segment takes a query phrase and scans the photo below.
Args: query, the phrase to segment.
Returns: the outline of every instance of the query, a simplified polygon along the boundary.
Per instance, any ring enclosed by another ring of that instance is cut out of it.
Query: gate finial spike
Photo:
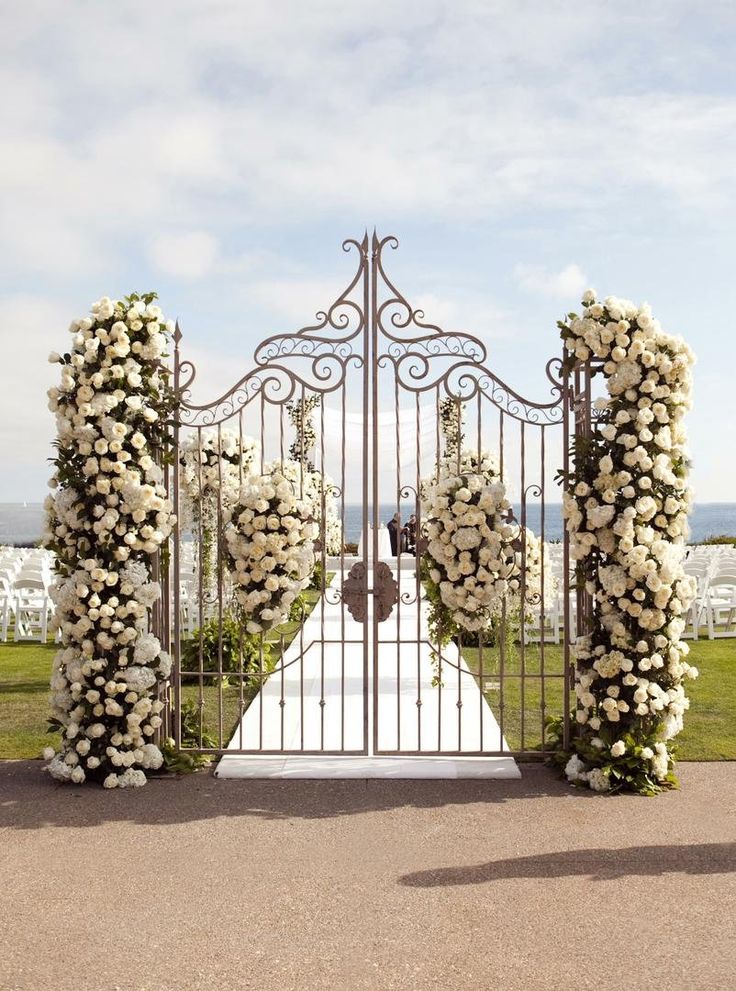
[[[375,225],[374,227],[372,238],[372,246],[375,250],[379,245],[379,241]]]
[[[179,325],[178,317],[175,323],[175,328],[174,332],[172,336],[175,343],[177,346],[183,336]]]

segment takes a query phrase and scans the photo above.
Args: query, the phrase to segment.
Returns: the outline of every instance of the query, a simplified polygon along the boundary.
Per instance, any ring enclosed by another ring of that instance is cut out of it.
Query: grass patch
[[[53,657],[58,647],[51,643],[45,645],[31,642],[17,643],[0,643],[0,759],[38,758],[44,747],[58,742],[58,736],[46,734],[47,719],[50,715],[49,684]],[[236,676],[230,676],[230,683],[222,688],[222,746],[227,744],[240,718],[240,687]],[[219,739],[220,719],[220,688],[214,675],[204,674],[202,692],[204,729]],[[282,650],[287,648],[299,631],[301,623],[292,621],[269,634],[272,664],[277,662]],[[182,697],[200,703],[199,675],[190,673],[182,686]],[[243,694],[246,707],[258,693],[258,679],[245,675]],[[321,599],[319,591],[308,589],[304,593],[307,616]],[[330,573],[327,577],[328,584],[332,578]]]
[[[692,705],[685,718],[685,729],[677,739],[677,757],[682,760],[736,760],[736,639],[719,640],[690,642],[691,660],[700,669],[700,677],[686,686]],[[38,758],[43,747],[53,740],[45,732],[48,714],[49,679],[55,646],[29,643],[0,643],[0,758]],[[520,658],[517,644],[516,657],[504,666],[504,731],[512,748],[520,745],[522,710],[524,714],[525,747],[529,749],[541,742],[541,688],[539,645],[529,645],[525,651],[526,672],[539,676],[525,685],[523,710],[521,704]],[[545,699],[547,715],[561,711],[562,685],[558,676],[561,672],[561,651],[558,645],[545,645]],[[499,690],[488,684],[499,680],[498,657],[494,671],[492,651],[484,648],[483,666],[484,681],[489,702],[500,721]],[[223,735],[231,731],[239,716],[239,688],[223,688]],[[217,685],[205,685],[205,714],[210,731],[216,736],[219,722]],[[477,666],[477,652],[466,648],[463,653],[470,666]],[[184,691],[198,701],[198,685],[189,685]],[[319,598],[315,593],[311,598],[312,609]]]
[[[54,739],[46,735],[46,720],[50,714],[49,705],[49,683],[53,656],[57,648],[52,644],[27,643],[0,643],[0,758],[18,758],[39,757],[42,749]]]

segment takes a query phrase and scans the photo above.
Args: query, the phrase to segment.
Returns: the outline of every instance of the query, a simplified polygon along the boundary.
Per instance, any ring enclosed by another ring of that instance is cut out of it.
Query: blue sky
[[[726,2],[382,2],[171,2],[110,4],[5,0],[2,11],[0,203],[0,331],[5,359],[0,376],[0,501],[43,498],[53,426],[44,395],[55,376],[45,354],[64,348],[68,323],[99,296],[156,288],[167,315],[180,317],[189,353],[198,361],[203,400],[229,386],[263,336],[298,328],[340,291],[352,270],[339,242],[374,226],[401,239],[391,270],[402,290],[449,330],[469,330],[487,341],[494,370],[522,393],[544,398],[544,362],[559,350],[555,321],[588,287],[649,302],[667,330],[685,335],[697,353],[695,408],[689,419],[697,500],[736,500],[734,232],[736,215],[736,94],[733,77],[736,7]]]

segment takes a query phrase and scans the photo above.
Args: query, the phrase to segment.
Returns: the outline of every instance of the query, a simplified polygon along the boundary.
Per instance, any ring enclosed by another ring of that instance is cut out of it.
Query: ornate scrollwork
[[[322,394],[335,391],[345,383],[349,368],[363,368],[364,337],[368,323],[366,307],[368,270],[368,234],[362,240],[348,239],[342,245],[344,251],[357,250],[359,257],[358,266],[350,283],[329,308],[316,314],[316,323],[304,327],[294,333],[271,336],[260,344],[254,355],[254,367],[223,395],[207,404],[196,404],[191,401],[191,386],[196,376],[196,369],[191,361],[177,363],[178,389],[180,398],[180,421],[187,426],[211,426],[228,419],[257,398],[274,405],[286,404],[302,389]],[[175,337],[177,362],[181,333],[178,328]]]
[[[376,357],[376,369],[392,364],[399,388],[416,393],[437,389],[462,402],[482,396],[512,418],[535,425],[560,423],[563,415],[563,397],[566,393],[564,363],[558,358],[551,359],[545,370],[551,385],[552,401],[539,403],[526,399],[503,382],[487,366],[487,348],[480,339],[467,333],[449,332],[425,320],[423,311],[414,308],[386,274],[383,259],[384,248],[397,249],[398,241],[393,235],[380,240],[374,232],[371,244],[373,292],[376,301],[372,321],[368,303],[370,278],[367,233],[362,240],[345,239],[342,250],[358,252],[358,263],[353,279],[328,309],[316,313],[316,322],[293,333],[270,336],[255,350],[254,367],[223,395],[206,405],[191,402],[191,387],[197,372],[190,360],[178,363],[180,331],[177,325],[175,336],[181,423],[192,426],[213,425],[224,421],[257,398],[272,404],[286,403],[302,389],[325,394],[342,387],[350,368],[364,369],[365,336],[373,332],[380,343]]]
[[[518,420],[537,425],[560,422],[563,416],[562,399],[564,392],[561,359],[552,359],[547,366],[547,375],[552,383],[553,400],[548,403],[536,403],[523,397],[508,386],[487,367],[487,350],[481,339],[469,334],[445,331],[437,325],[425,322],[423,311],[414,309],[385,273],[382,254],[387,245],[393,250],[398,247],[398,240],[392,236],[379,240],[374,232],[372,244],[374,263],[375,293],[386,296],[377,305],[374,317],[377,334],[385,341],[384,350],[378,357],[379,368],[392,364],[399,388],[416,393],[440,389],[449,397],[465,402],[481,395],[508,415]]]

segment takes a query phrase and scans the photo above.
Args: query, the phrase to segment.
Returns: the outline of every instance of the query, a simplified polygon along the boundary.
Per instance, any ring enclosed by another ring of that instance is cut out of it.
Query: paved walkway
[[[568,989],[702,991],[731,989],[736,982],[736,764],[682,765],[683,790],[654,799],[602,798],[570,789],[544,767],[524,765],[521,781],[218,781],[205,773],[180,780],[156,780],[140,791],[107,793],[98,788],[58,786],[42,775],[39,762],[2,762],[0,771],[0,988],[27,991],[240,991],[487,989],[500,991]]]

